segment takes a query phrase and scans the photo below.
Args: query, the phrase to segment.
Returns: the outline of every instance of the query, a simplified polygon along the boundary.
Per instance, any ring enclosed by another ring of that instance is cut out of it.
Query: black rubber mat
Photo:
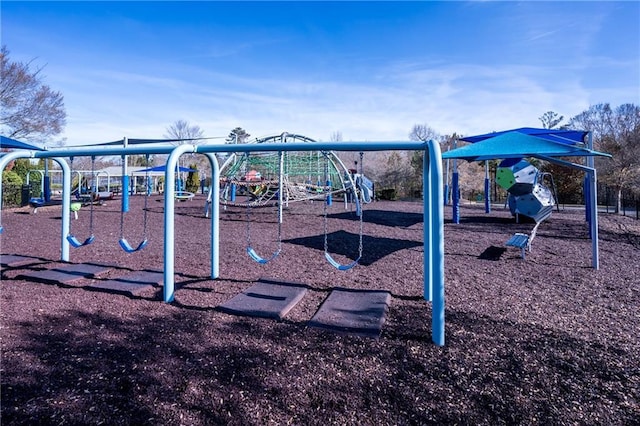
[[[146,291],[163,284],[164,276],[162,272],[148,271],[135,271],[128,275],[107,280],[99,280],[92,283],[89,287],[93,288],[121,293],[129,294],[137,296]]]
[[[339,288],[333,290],[309,322],[309,326],[377,338],[380,334],[391,300],[390,292],[383,291],[355,290]]]
[[[278,319],[282,319],[306,294],[307,289],[304,285],[283,282],[267,281],[259,281],[249,288],[218,307],[223,312],[239,315]]]

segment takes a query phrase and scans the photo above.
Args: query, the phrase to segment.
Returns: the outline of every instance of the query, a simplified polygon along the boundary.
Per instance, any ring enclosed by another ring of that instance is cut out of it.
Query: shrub
[[[385,188],[384,189],[378,190],[376,192],[376,198],[382,200],[396,200],[397,198],[396,188]]]
[[[12,170],[8,171],[4,171],[2,175],[3,195],[2,199],[3,206],[20,206],[22,201],[21,192],[21,187],[23,183],[23,179],[19,175],[19,174]]]

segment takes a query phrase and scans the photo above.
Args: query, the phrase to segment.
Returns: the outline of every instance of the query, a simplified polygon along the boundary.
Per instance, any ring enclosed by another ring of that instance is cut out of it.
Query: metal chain
[[[149,184],[149,172],[148,170],[150,166],[149,163],[149,154],[146,154],[145,159],[146,168],[145,179],[145,193],[144,191],[145,198],[144,205],[143,228],[143,240],[147,240],[148,216],[148,199],[150,195]]]
[[[246,217],[246,229],[247,243],[247,247],[252,247],[251,240],[251,227],[250,223],[251,219],[251,212],[252,204],[247,202]],[[278,208],[278,215],[277,219],[278,223],[277,240],[278,242],[276,254],[280,252],[282,248],[282,217],[280,213],[281,211],[281,205],[280,207],[276,201],[276,205]],[[279,176],[283,170],[280,168]],[[247,163],[249,158],[247,154]],[[279,154],[282,155],[282,152]]]
[[[128,195],[124,193],[125,167],[125,156],[123,155],[121,156],[122,166],[121,188],[122,192],[122,202],[124,205],[124,198]],[[123,205],[121,205],[120,234],[120,238],[124,240],[124,210]]]
[[[251,211],[251,205],[247,203],[246,216],[246,231],[247,243],[247,247],[252,247],[251,240],[251,231],[250,226],[251,214],[250,209]]]
[[[324,167],[325,189],[324,206],[323,210],[324,222],[324,249],[325,253],[328,253],[328,198],[331,194],[331,190],[326,183],[328,179],[329,173],[328,157],[326,153],[323,152],[324,158]]]
[[[360,194],[356,193],[356,196],[360,198],[360,207],[359,230],[359,258],[363,257],[362,256],[363,250],[363,215],[364,217],[363,205],[362,188]],[[360,175],[361,187],[363,184],[363,159],[364,155],[362,151],[360,153]]]
[[[90,235],[93,235],[94,225],[94,193],[90,192],[90,223],[89,225]],[[94,180],[95,180],[95,156],[91,156],[91,168],[92,182],[92,186],[97,190]],[[97,195],[97,191],[96,193],[95,195]]]

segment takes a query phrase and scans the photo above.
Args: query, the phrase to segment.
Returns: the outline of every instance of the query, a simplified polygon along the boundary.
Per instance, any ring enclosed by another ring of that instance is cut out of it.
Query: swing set
[[[328,153],[323,151],[323,155],[325,160],[324,169],[326,184],[323,192],[324,200],[323,207],[324,241],[324,255],[329,264],[338,270],[342,271],[346,271],[351,269],[357,265],[362,257],[363,251],[363,222],[362,201],[360,198],[364,196],[364,188],[361,188],[360,181],[356,182],[356,188],[351,188],[354,202],[356,206],[356,214],[359,219],[359,233],[358,254],[355,260],[347,264],[342,264],[335,260],[330,253],[329,248],[328,227],[329,229],[328,208],[332,202],[332,184],[330,179]],[[278,210],[277,249],[268,257],[263,257],[258,254],[252,244],[251,235],[251,203],[247,203],[246,226],[247,246],[246,251],[250,258],[260,264],[266,264],[278,257],[282,250],[282,223],[283,219],[282,200],[282,179],[280,179],[278,194],[279,199],[277,204]],[[360,151],[360,175],[363,176],[363,160],[364,154]],[[279,153],[279,176],[282,176],[282,152]]]
[[[121,208],[120,223],[120,232],[119,245],[126,253],[133,253],[141,250],[147,246],[148,242],[147,236],[148,220],[148,192],[145,196],[144,208],[143,233],[141,242],[135,247],[131,245],[125,237],[124,226],[125,217],[124,214],[126,209],[124,208],[125,202]],[[92,191],[91,194],[89,218],[89,235],[84,241],[80,240],[70,232],[66,235],[66,239],[72,247],[77,248],[83,247],[91,244],[95,241],[94,228],[94,202],[93,195],[96,191]],[[95,156],[91,156],[91,173],[95,178]],[[79,177],[78,184],[78,195],[81,195],[81,182]],[[70,157],[70,168],[73,173],[73,165],[74,157]],[[148,170],[145,174],[145,183],[149,180]],[[149,156],[147,153],[146,160],[148,162]],[[123,194],[124,198],[129,194]]]
[[[75,248],[78,248],[89,245],[94,242],[95,238],[94,231],[94,203],[92,198],[90,201],[89,228],[89,236],[83,241],[78,240],[70,231],[66,237],[66,238],[70,245]],[[92,179],[95,179],[95,156],[91,156],[91,171]],[[78,195],[81,196],[81,179],[79,176],[78,183]],[[73,172],[73,167],[74,157],[70,157],[70,167]]]
[[[144,146],[127,146],[128,138],[124,138],[121,146],[85,146],[54,149],[45,151],[17,150],[0,155],[0,173],[11,161],[21,158],[51,158],[59,164],[63,172],[63,212],[70,209],[71,173],[67,158],[74,156],[100,156],[158,154],[168,154],[165,176],[163,251],[163,301],[169,303],[174,300],[175,286],[175,196],[176,168],[181,155],[188,153],[205,154],[211,163],[212,182],[219,182],[221,176],[216,154],[256,152],[329,152],[333,150],[352,152],[418,150],[423,152],[423,202],[424,218],[423,241],[424,250],[422,282],[424,287],[424,298],[432,304],[431,314],[432,340],[438,345],[444,345],[445,316],[444,281],[444,236],[443,187],[441,156],[439,144],[431,141],[379,141],[318,142],[312,143],[297,142],[287,143],[274,141],[258,145],[251,144],[236,144],[232,146],[212,143],[171,146],[150,145]],[[220,229],[219,224],[219,207],[222,202],[218,186],[214,185],[212,198],[210,263],[212,280],[219,278]],[[70,241],[65,237],[72,235],[69,231],[70,215],[63,214],[61,222],[61,261],[68,262]],[[2,224],[2,209],[0,205],[0,224]],[[0,199],[3,188],[0,184]],[[330,197],[325,193],[325,202]],[[151,140],[142,140],[145,144]],[[5,235],[8,230],[2,228]],[[343,265],[347,269],[349,265]]]
[[[132,246],[125,237],[124,226],[126,209],[124,201],[122,204],[120,219],[120,234],[119,245],[126,253],[134,253],[143,249],[147,246],[148,242],[147,236],[148,218],[149,179],[149,173],[148,168],[145,174],[145,185],[147,189],[144,194],[143,223],[143,230],[142,239],[136,247]],[[126,162],[125,155],[122,156],[123,162],[123,177],[125,174],[124,170]],[[149,154],[146,154],[144,163],[148,165],[149,159]],[[123,193],[123,197],[127,197],[128,194]]]
[[[276,251],[269,256],[271,257],[265,258],[259,255],[252,246],[251,237],[251,203],[247,203],[247,229],[246,233],[247,237],[247,253],[251,259],[261,264],[266,264],[277,257],[280,253],[282,249],[282,221],[283,217],[282,200],[282,179],[279,179],[278,186],[278,201],[277,205],[278,209],[278,220],[277,243],[278,245]],[[283,153],[278,151],[279,163],[279,176],[282,176]]]

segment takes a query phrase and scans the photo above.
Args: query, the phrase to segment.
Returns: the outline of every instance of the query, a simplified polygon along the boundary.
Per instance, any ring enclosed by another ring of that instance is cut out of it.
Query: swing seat
[[[77,238],[70,234],[66,237],[66,238],[71,245],[76,248],[77,248],[91,244],[95,239],[95,235],[90,235],[84,242],[80,242]]]
[[[119,244],[124,251],[128,253],[132,253],[136,252],[145,248],[148,242],[148,240],[146,239],[142,240],[139,245],[135,248],[130,245],[128,241],[124,238],[119,239]]]
[[[174,195],[175,199],[179,201],[190,201],[195,195],[194,193],[185,191],[176,191]]]
[[[325,257],[328,262],[337,269],[341,271],[346,271],[351,269],[357,265],[360,258],[359,258],[355,260],[349,264],[343,265],[333,259],[329,253],[325,252]]]
[[[247,250],[247,254],[255,261],[261,264],[265,264],[269,262],[278,256],[280,252],[280,250],[276,251],[270,258],[266,259],[258,255],[252,247],[248,247]]]

